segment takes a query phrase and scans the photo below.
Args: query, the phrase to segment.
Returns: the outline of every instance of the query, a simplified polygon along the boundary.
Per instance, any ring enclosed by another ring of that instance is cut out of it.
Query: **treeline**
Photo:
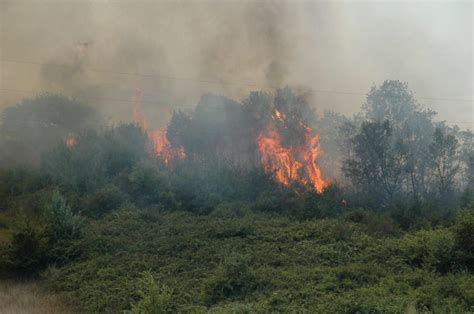
[[[1,277],[34,276],[42,278],[49,288],[76,301],[79,312],[112,312],[129,310],[133,313],[160,311],[195,312],[219,311],[242,312],[342,312],[467,311],[473,307],[474,219],[472,200],[473,176],[472,133],[434,121],[435,114],[417,104],[407,85],[396,81],[388,81],[371,90],[361,112],[353,117],[327,112],[320,116],[311,109],[306,99],[287,88],[272,93],[254,92],[241,104],[220,96],[204,96],[193,112],[175,112],[167,129],[170,145],[184,147],[187,158],[165,162],[156,155],[146,132],[135,124],[104,126],[104,119],[87,106],[60,96],[47,95],[24,101],[2,114],[0,149],[0,271]],[[322,152],[318,161],[326,178],[332,178],[332,183],[320,194],[313,187],[296,183],[281,185],[261,167],[254,139],[272,117],[275,107],[290,120],[281,130],[282,143],[289,145],[298,141],[307,124],[318,134]],[[64,142],[70,133],[74,134],[74,145]],[[35,117],[34,123],[19,127],[28,118]]]
[[[46,95],[25,101],[3,112],[0,139],[3,182],[7,182],[2,199],[10,199],[11,186],[22,186],[23,177],[35,173],[46,186],[59,188],[67,197],[74,210],[97,215],[128,202],[138,206],[152,206],[206,213],[222,202],[235,201],[252,203],[254,207],[284,214],[288,212],[299,218],[332,216],[348,208],[364,207],[388,214],[406,228],[424,216],[438,223],[450,219],[454,209],[467,206],[473,198],[474,168],[473,133],[435,121],[436,113],[420,106],[406,84],[398,81],[386,81],[380,86],[374,86],[370,91],[360,113],[352,117],[326,112],[321,116],[314,111],[304,97],[296,94],[288,87],[272,93],[253,92],[241,104],[221,96],[205,95],[192,112],[175,112],[166,131],[172,147],[184,147],[186,158],[165,165],[151,153],[146,133],[132,125],[104,126],[104,119],[90,108],[73,100],[53,95]],[[294,146],[304,139],[305,125],[310,126],[319,137],[321,155],[317,162],[332,185],[319,195],[306,186],[282,186],[272,181],[272,173],[263,172],[256,143],[257,136],[273,117],[274,110],[285,113],[285,125],[278,125],[283,145]],[[64,141],[71,132],[75,136],[76,146],[68,147]],[[33,165],[33,170],[14,170],[14,164]]]
[[[409,208],[416,211],[424,207],[444,209],[467,205],[473,196],[474,172],[473,133],[469,130],[461,131],[457,126],[451,127],[442,122],[434,122],[436,113],[419,105],[406,85],[397,81],[386,81],[379,87],[373,87],[367,96],[366,102],[363,106],[363,111],[345,126],[346,153],[342,162],[342,172],[350,181],[353,193],[357,194],[356,200],[360,205],[381,209],[390,207]]]

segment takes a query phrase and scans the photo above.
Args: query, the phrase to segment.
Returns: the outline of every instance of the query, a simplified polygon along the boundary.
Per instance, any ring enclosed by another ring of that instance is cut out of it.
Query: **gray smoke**
[[[364,101],[364,95],[340,93],[348,91],[366,93],[372,84],[388,79],[406,80],[419,97],[473,99],[472,2],[380,2],[268,1],[178,1],[65,1],[5,0],[1,2],[1,59],[37,61],[44,65],[1,62],[1,89],[57,91],[70,96],[87,98],[86,102],[98,108],[114,121],[131,119],[130,97],[137,86],[143,89],[143,107],[150,120],[158,124],[163,123],[170,110],[194,105],[204,93],[216,93],[240,100],[252,90],[268,90],[287,84],[308,91],[336,91],[336,93],[311,92],[312,102],[318,109],[330,109],[349,114],[356,112]],[[449,121],[472,121],[472,102],[428,100],[419,99]],[[28,93],[1,91],[0,109],[13,104]],[[144,75],[127,75],[123,73],[139,73]]]

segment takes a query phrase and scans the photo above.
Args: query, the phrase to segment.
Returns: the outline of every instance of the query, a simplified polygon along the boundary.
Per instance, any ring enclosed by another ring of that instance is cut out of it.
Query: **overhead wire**
[[[225,85],[241,85],[251,87],[258,87],[258,84],[249,82],[241,82],[218,79],[209,79],[185,77],[179,77],[168,75],[150,74],[134,72],[127,72],[104,69],[99,69],[91,67],[85,67],[81,66],[83,70],[101,73],[106,73],[129,76],[170,80],[181,81],[190,81],[198,83]],[[309,88],[303,88],[304,91],[310,93],[324,93],[344,95],[349,95],[366,96],[367,93],[352,91],[329,90],[325,90]],[[65,64],[47,63],[43,62],[1,58],[2,62],[17,63],[30,64],[40,66],[73,67],[74,65]],[[474,102],[474,99],[457,98],[439,97],[429,97],[417,96],[417,99],[431,100],[436,101],[445,101],[468,102]]]

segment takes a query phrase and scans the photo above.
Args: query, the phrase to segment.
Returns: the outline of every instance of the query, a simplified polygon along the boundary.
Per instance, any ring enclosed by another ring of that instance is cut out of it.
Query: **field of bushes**
[[[472,274],[474,258],[474,207],[460,211],[454,221],[447,226],[407,231],[401,230],[391,218],[365,210],[350,210],[336,218],[296,219],[254,210],[240,203],[223,203],[206,215],[187,212],[123,207],[96,219],[80,219],[68,213],[68,208],[59,192],[54,192],[51,206],[62,221],[47,217],[11,228],[11,241],[2,248],[2,269],[21,275],[30,274],[40,279],[45,288],[75,302],[78,310],[90,312],[113,312],[128,310],[137,313],[163,311],[206,312],[265,312],[269,311],[368,312],[467,312],[474,306],[474,278]]]

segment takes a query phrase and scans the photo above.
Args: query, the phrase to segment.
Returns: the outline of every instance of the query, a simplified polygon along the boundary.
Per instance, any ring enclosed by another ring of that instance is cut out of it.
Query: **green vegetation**
[[[404,91],[405,85],[391,82],[381,90],[374,88],[368,98],[367,120],[357,124],[355,119],[345,126],[350,130],[351,158],[332,160],[342,164],[347,181],[330,185],[320,194],[309,186],[279,184],[257,164],[248,166],[246,156],[236,156],[218,134],[231,138],[237,134],[219,129],[229,127],[217,116],[213,121],[210,115],[223,99],[206,96],[192,116],[177,112],[168,130],[172,138],[194,155],[167,164],[151,153],[147,135],[135,125],[122,125],[78,133],[74,147],[61,143],[46,151],[38,164],[0,169],[0,275],[4,278],[39,278],[50,291],[75,301],[80,311],[93,312],[163,313],[168,312],[226,313],[269,312],[377,313],[410,312],[468,312],[474,309],[474,204],[472,200],[472,153],[467,142],[470,134],[434,127],[427,112],[418,111],[410,95],[399,98],[409,103],[401,113],[376,105],[380,99],[391,99],[393,90]],[[235,102],[225,100],[217,115],[260,117],[257,109],[268,110],[269,95],[254,92],[244,104],[243,114]],[[278,104],[297,120],[309,107],[287,88],[278,93]],[[410,143],[400,141],[407,127],[392,117],[396,112],[406,120],[420,115],[432,128],[424,135],[413,129]],[[342,118],[336,115],[325,115],[329,131],[343,126]],[[334,139],[323,133],[321,142],[341,143],[341,135]],[[299,137],[287,129],[286,140]],[[227,148],[238,161],[228,159]],[[245,147],[248,139],[237,136]],[[379,115],[390,118],[385,121],[377,121]],[[419,157],[426,152],[426,160]]]
[[[235,210],[236,203],[218,207],[208,215],[147,209],[122,208],[99,219],[91,219],[83,226],[81,237],[69,243],[69,250],[77,253],[64,262],[54,252],[59,247],[44,239],[51,239],[51,234],[40,239],[37,232],[22,233],[29,243],[13,240],[10,247],[15,266],[24,272],[42,269],[41,275],[52,290],[77,300],[85,311],[108,311],[129,310],[133,313],[160,313],[167,310],[204,312],[209,311],[299,311],[306,310],[326,312],[402,312],[413,308],[419,311],[462,312],[470,310],[474,304],[474,278],[472,274],[472,235],[474,231],[474,207],[464,210],[450,226],[403,232],[395,226],[387,228],[385,218],[369,212],[351,211],[337,218],[298,220],[280,215],[252,211],[248,209]],[[40,263],[41,257],[49,260],[48,268]],[[32,263],[22,257],[37,258]]]

